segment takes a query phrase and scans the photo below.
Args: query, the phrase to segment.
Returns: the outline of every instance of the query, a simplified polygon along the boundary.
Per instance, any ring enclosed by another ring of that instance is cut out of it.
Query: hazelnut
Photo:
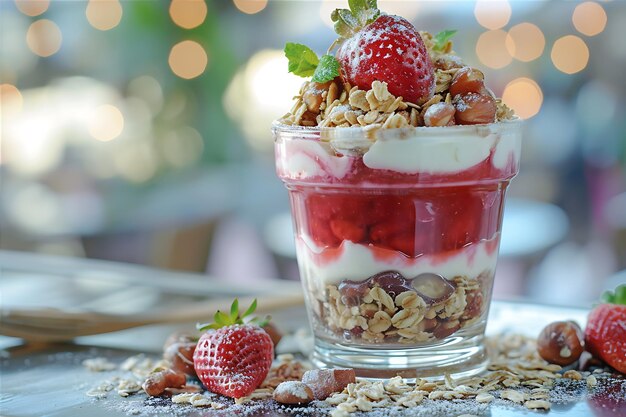
[[[169,362],[172,370],[192,376],[196,376],[194,367],[193,356],[197,342],[197,338],[188,333],[180,332],[176,332],[169,336],[164,345],[163,352],[163,358]]]
[[[186,378],[185,374],[170,369],[166,369],[161,371],[150,374],[142,385],[142,387],[148,396],[159,396],[164,393],[167,388],[182,388],[186,383]]]
[[[336,369],[317,369],[306,371],[302,378],[302,382],[303,382],[310,387],[316,400],[323,400],[327,398],[335,392],[341,392],[347,385],[356,381],[356,377],[354,369],[334,368]]]
[[[313,392],[309,386],[302,382],[298,381],[284,381],[275,388],[273,395],[274,400],[283,404],[295,404],[293,405],[307,404],[313,400],[314,398]]]
[[[425,110],[424,117],[424,122],[426,126],[450,126],[455,124],[454,114],[456,110],[454,106],[448,103],[441,102],[432,105]]]
[[[320,113],[320,106],[323,100],[322,95],[323,91],[328,91],[331,83],[329,80],[329,82],[323,83],[310,82],[307,87],[303,95],[303,100],[307,107],[308,111],[316,115]],[[335,84],[335,90],[337,87]]]
[[[480,70],[469,67],[463,67],[455,73],[451,81],[449,91],[452,96],[469,93],[484,93],[485,86],[484,85],[484,75]]]
[[[273,323],[267,323],[267,324],[263,326],[263,328],[270,337],[275,348],[282,338],[282,334]]]
[[[496,102],[491,95],[470,92],[454,96],[453,100],[453,104],[456,110],[455,115],[455,120],[457,124],[469,125],[472,124],[483,124],[494,123],[497,110]]]
[[[581,355],[584,349],[584,340],[582,331],[578,325],[572,321],[558,321],[547,325],[541,332],[537,341],[537,350],[540,356],[546,361],[563,366],[569,365],[577,361]]]

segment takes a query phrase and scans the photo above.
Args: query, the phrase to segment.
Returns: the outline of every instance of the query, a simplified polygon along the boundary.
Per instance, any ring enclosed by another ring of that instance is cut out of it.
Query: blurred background
[[[335,38],[329,15],[334,8],[346,7],[347,1],[205,0],[119,1],[0,0],[0,249],[129,262],[162,268],[203,273],[216,280],[245,282],[297,278],[287,194],[274,172],[271,121],[287,112],[302,80],[288,73],[282,50],[285,41],[305,43],[321,54]],[[458,29],[454,48],[468,64],[484,69],[488,85],[527,122],[520,173],[509,190],[495,292],[498,298],[522,298],[554,304],[589,305],[604,289],[626,282],[626,232],[626,121],[624,110],[626,54],[626,3],[622,1],[378,1],[381,10],[406,17],[420,30]]]

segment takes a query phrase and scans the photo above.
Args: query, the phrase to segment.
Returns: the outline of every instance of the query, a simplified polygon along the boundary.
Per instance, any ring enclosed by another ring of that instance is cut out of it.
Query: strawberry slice
[[[254,321],[243,322],[243,318],[252,313],[256,307],[256,299],[244,314],[239,316],[238,301],[234,300],[230,314],[226,314],[219,311],[214,316],[215,323],[199,326],[199,330],[209,330],[200,337],[193,356],[194,366],[197,376],[208,390],[233,398],[240,398],[251,394],[265,379],[271,366],[274,354],[272,341],[269,335],[260,327],[261,323]]]
[[[373,81],[387,82],[389,92],[396,96],[402,96],[405,101],[420,104],[433,97],[435,86],[434,68],[422,38],[410,22],[401,17],[393,15],[380,15],[374,1],[359,0],[350,2],[351,10],[336,9],[331,16],[338,34],[343,37],[338,42],[343,41],[336,54],[344,75],[349,82],[363,90],[370,90]]]
[[[599,305],[592,310],[588,317],[587,325],[585,331],[585,345],[588,351],[605,362],[610,366],[622,373],[626,373],[626,285],[621,285],[613,292],[608,292],[604,294],[603,299],[604,303]]]

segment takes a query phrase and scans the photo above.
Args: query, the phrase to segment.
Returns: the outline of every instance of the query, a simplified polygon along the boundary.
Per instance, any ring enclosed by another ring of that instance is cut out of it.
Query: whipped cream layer
[[[365,166],[372,169],[388,170],[406,174],[446,174],[464,171],[477,165],[489,158],[491,163],[495,169],[516,172],[521,152],[521,130],[516,122],[502,122],[498,124],[471,126],[457,126],[441,128],[420,128],[400,134],[398,132],[381,130],[374,142],[368,140],[362,130],[354,128],[337,128],[326,134],[324,140],[300,139],[296,137],[277,142],[277,172],[283,179],[304,180],[318,177],[342,179],[348,174],[355,159],[361,156]]]
[[[337,284],[344,280],[363,281],[378,273],[391,270],[397,271],[407,278],[412,278],[422,273],[436,273],[448,279],[452,279],[457,276],[466,276],[473,278],[486,271],[494,271],[496,266],[499,238],[499,234],[490,240],[472,244],[458,250],[432,255],[424,255],[412,258],[394,250],[344,241],[338,248],[318,248],[311,242],[307,242],[302,238],[297,239],[297,253],[299,266],[309,278],[308,285],[322,289],[328,284]]]

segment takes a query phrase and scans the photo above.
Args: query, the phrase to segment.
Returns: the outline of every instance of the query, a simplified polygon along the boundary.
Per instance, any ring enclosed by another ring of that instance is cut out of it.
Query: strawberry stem
[[[244,313],[240,316],[239,309],[239,302],[236,298],[231,305],[230,312],[229,314],[224,313],[219,310],[214,314],[213,323],[197,324],[196,326],[197,330],[202,331],[213,329],[217,329],[228,326],[239,324],[252,323],[262,327],[268,323],[270,319],[270,315],[263,319],[257,317],[244,321],[249,316],[257,309],[257,301],[255,298],[252,303]]]
[[[364,27],[373,22],[380,16],[380,11],[377,7],[377,0],[349,0],[349,9],[335,9],[331,14],[331,19],[334,23],[335,32],[340,36],[340,39],[348,39]]]

